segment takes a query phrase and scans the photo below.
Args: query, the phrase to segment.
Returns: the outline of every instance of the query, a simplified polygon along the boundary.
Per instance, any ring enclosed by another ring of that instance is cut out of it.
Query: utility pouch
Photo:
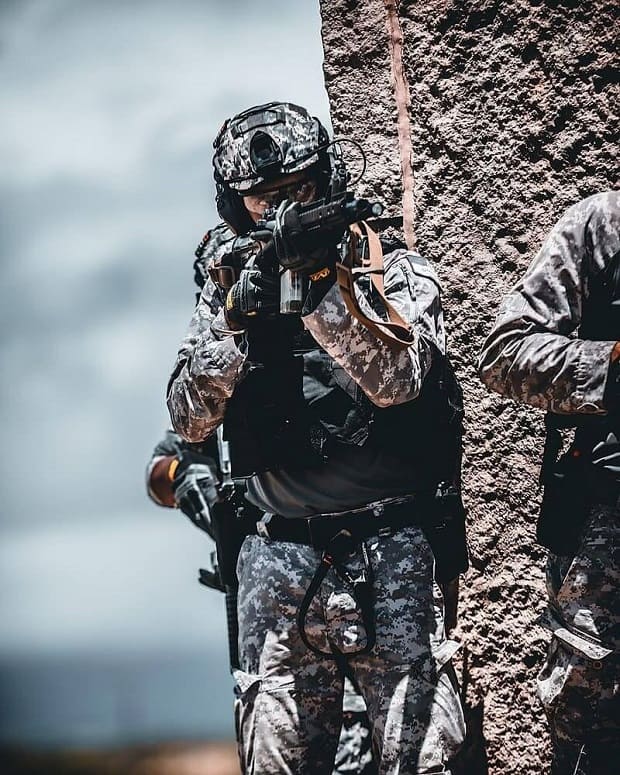
[[[541,478],[544,486],[544,490],[536,533],[537,541],[557,555],[572,556],[577,552],[581,535],[589,513],[592,501],[589,479],[589,466],[578,448],[573,447],[555,463],[546,466]]]
[[[429,518],[424,517],[421,526],[433,552],[435,560],[435,578],[437,582],[442,583],[450,581],[468,570],[469,566],[465,521],[466,511],[463,504],[460,491],[454,485],[440,484],[433,502]]]

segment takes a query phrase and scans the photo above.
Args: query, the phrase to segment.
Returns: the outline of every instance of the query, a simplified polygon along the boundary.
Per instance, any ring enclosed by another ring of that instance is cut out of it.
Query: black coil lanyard
[[[353,544],[353,537],[349,531],[343,529],[332,538],[324,551],[319,565],[299,607],[297,617],[297,624],[301,639],[308,649],[319,656],[337,660],[363,655],[371,651],[376,641],[373,586],[373,571],[365,542],[361,540],[360,545],[364,566],[361,576],[354,579],[343,564],[343,560],[351,551]],[[324,651],[310,643],[305,628],[307,614],[310,606],[328,572],[332,567],[345,584],[349,587],[360,612],[366,633],[366,645],[357,651],[344,653],[334,646],[331,652]]]

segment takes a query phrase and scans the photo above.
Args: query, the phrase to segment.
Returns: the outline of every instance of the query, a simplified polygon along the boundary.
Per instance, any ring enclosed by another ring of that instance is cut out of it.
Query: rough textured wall
[[[412,195],[406,209],[420,253],[436,262],[442,281],[451,352],[466,393],[467,423],[464,486],[469,515],[472,569],[463,586],[459,629],[464,645],[463,670],[472,734],[482,733],[466,771],[473,773],[540,775],[548,762],[548,735],[534,691],[534,678],[544,658],[546,638],[536,621],[544,605],[543,552],[533,541],[538,502],[537,475],[542,446],[542,414],[489,394],[476,377],[475,362],[484,336],[491,326],[501,296],[517,279],[537,251],[548,229],[568,205],[592,193],[616,186],[618,78],[613,52],[617,14],[615,1],[578,2],[507,0],[500,2],[460,2],[452,0],[322,0],[326,82],[336,135],[349,135],[363,144],[371,160],[364,192],[382,197],[391,216],[401,212],[403,182],[397,118],[405,111],[412,151],[403,155],[413,172]],[[395,93],[391,53],[399,39],[387,25],[390,7],[402,35],[404,72],[409,100]]]

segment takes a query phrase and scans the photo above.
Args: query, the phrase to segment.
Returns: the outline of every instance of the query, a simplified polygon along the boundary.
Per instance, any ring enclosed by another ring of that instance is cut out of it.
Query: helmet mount
[[[250,161],[257,175],[266,180],[277,176],[282,168],[282,155],[279,148],[273,139],[266,132],[260,131],[256,131],[252,137],[250,143]]]

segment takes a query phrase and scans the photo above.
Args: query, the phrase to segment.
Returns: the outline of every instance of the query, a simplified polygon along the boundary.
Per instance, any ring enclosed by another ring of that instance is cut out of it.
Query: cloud
[[[212,544],[178,512],[146,506],[143,513],[119,513],[93,521],[85,518],[79,525],[49,524],[34,531],[6,531],[0,546],[0,576],[3,592],[0,602],[0,617],[4,623],[0,649],[5,654],[53,651],[93,651],[100,653],[119,651],[161,652],[199,645],[225,652],[224,595],[203,588],[196,582],[198,566],[207,567]]]
[[[152,643],[177,645],[187,638],[215,640],[224,645],[222,599],[198,588],[194,571],[205,558],[207,543],[180,515],[159,511],[145,500],[143,466],[166,421],[163,391],[176,350],[191,312],[193,249],[206,229],[216,221],[210,168],[211,141],[224,118],[248,106],[273,99],[292,99],[328,121],[328,105],[323,86],[318,4],[273,0],[269,4],[189,0],[176,4],[165,1],[25,0],[0,7],[0,88],[3,94],[3,121],[0,127],[0,212],[2,371],[0,386],[3,409],[3,508],[1,517],[0,564],[4,650],[39,651],[76,648],[145,649]]]
[[[140,176],[148,162],[208,147],[223,119],[232,112],[268,99],[293,97],[326,115],[320,75],[320,43],[308,33],[318,34],[317,10],[310,4],[297,4],[294,13],[289,2],[271,2],[268,7],[257,4],[187,2],[175,7],[163,2],[86,4],[29,2],[5,32],[1,84],[5,108],[0,159],[7,179],[20,185],[39,183],[50,178],[79,177],[120,190],[129,178]]]

